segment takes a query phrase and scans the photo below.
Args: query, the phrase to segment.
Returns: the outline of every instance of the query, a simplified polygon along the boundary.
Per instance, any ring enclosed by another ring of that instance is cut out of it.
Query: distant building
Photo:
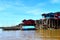
[[[28,20],[24,20],[22,21],[24,25],[35,25],[35,20],[30,19]]]

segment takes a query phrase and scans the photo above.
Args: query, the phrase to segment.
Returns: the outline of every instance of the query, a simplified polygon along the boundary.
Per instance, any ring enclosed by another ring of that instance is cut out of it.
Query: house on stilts
[[[52,28],[56,29],[60,28],[60,12],[56,12],[54,13],[48,13],[44,14],[46,13],[42,14],[42,15],[44,18],[42,22],[43,22],[42,25],[47,28]]]

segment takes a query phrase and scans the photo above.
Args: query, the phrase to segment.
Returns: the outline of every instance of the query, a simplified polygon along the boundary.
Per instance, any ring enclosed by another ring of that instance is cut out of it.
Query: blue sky
[[[32,19],[36,20],[37,19],[41,19],[42,18],[41,14],[43,13],[54,12],[60,11],[60,0],[0,0],[0,26],[9,26],[16,25],[20,23],[22,23],[20,22],[24,19]]]

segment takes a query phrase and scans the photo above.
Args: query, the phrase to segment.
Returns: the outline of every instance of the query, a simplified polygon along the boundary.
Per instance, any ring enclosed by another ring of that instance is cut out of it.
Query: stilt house
[[[42,21],[44,26],[45,25],[46,25],[48,29],[49,28],[57,28],[55,29],[60,28],[60,12],[54,12],[56,13],[52,13],[42,14],[42,15],[45,19]]]

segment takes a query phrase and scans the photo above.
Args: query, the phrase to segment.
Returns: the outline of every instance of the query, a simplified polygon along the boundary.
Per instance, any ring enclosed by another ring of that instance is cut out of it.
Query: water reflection
[[[36,30],[27,31],[23,31],[19,30],[15,31],[4,31],[0,29],[1,33],[0,31],[0,40],[59,40],[60,38],[60,29],[56,30],[38,30],[34,31]]]
[[[0,32],[2,32],[2,29],[0,29]]]

